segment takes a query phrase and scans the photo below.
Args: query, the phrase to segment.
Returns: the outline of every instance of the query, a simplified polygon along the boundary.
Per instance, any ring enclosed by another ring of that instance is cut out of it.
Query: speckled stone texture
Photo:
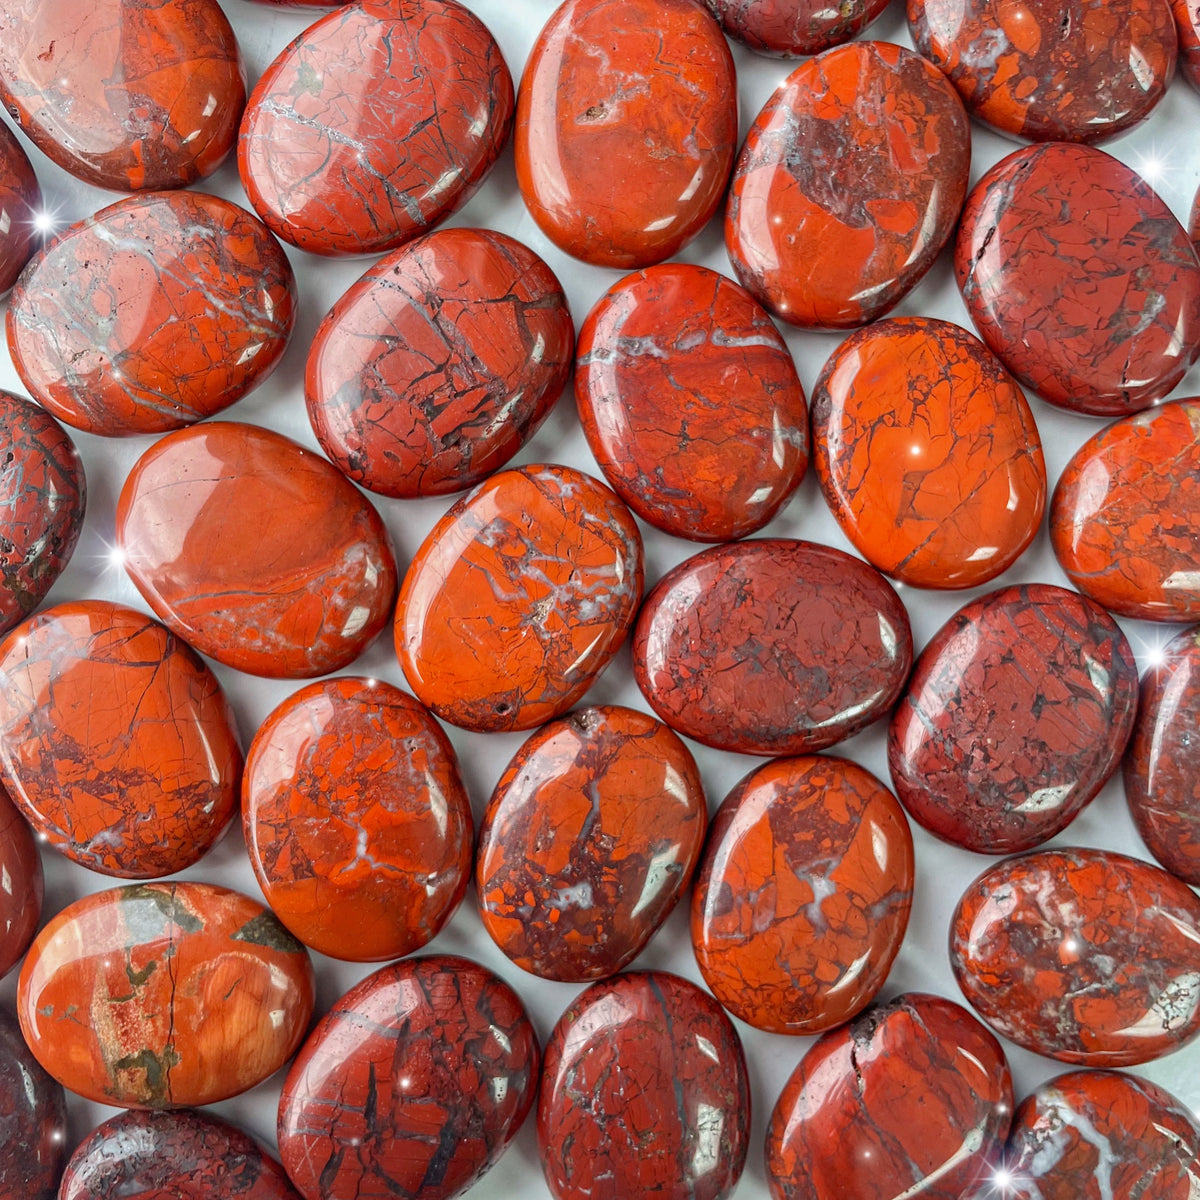
[[[0,1013],[0,1200],[57,1200],[59,1183],[67,1150],[67,1113],[63,1088],[43,1068],[26,1045],[17,1020],[6,1010]]]

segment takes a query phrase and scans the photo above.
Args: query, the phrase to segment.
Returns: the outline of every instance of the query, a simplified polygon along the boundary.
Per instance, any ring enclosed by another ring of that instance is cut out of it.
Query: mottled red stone
[[[18,275],[38,247],[41,236],[35,223],[42,201],[40,187],[32,166],[18,140],[6,125],[0,125],[0,298],[11,288]]]
[[[1179,42],[1179,54],[1178,65],[1183,75],[1194,88],[1200,90],[1200,2],[1196,0],[1170,0]]]
[[[994,1030],[1029,1050],[1072,1064],[1110,1067],[1143,1063],[1174,1051],[1200,1033],[1200,898],[1180,881],[1156,866],[1106,850],[1065,848],[1039,851],[1002,861],[974,881],[957,905],[951,927],[951,964],[965,996]]]
[[[726,213],[725,238],[730,260],[741,282],[776,315],[798,326],[845,328],[865,325],[890,310],[922,278],[951,234],[968,188],[970,133],[967,116],[955,92],[940,73],[914,52],[886,42],[857,42],[831,50],[793,70],[766,104],[748,133],[736,165]]]
[[[700,265],[673,263],[650,267],[619,281],[597,302],[582,326],[577,349],[575,392],[581,423],[593,454],[613,488],[640,517],[668,533],[701,541],[730,541],[762,528],[782,508],[800,482],[808,462],[807,410],[803,391],[787,346],[758,302],[736,283]]]
[[[339,999],[310,1035],[285,1080],[279,1108],[279,1147],[284,1166],[305,1200],[366,1200],[370,1196],[404,1197],[408,1200],[447,1200],[472,1186],[500,1157],[532,1108],[538,1075],[539,1051],[536,1035],[518,996],[500,979],[468,959],[432,955],[392,964],[367,977]]]
[[[911,816],[938,837],[975,852],[997,854],[1030,849],[1066,828],[1116,771],[1133,727],[1137,698],[1137,663],[1123,632],[1103,609],[1073,592],[1050,585],[1028,584],[987,593],[964,606],[936,633],[921,654],[904,695],[893,714],[888,737],[888,761],[896,792]]]
[[[40,0],[1,0],[0,5],[0,97],[23,130],[43,152],[65,170],[94,185],[124,192],[182,187],[214,172],[232,149],[246,97],[244,72],[234,32],[216,0],[91,0],[84,4],[45,3]]]
[[[21,959],[33,938],[40,920],[44,895],[44,879],[40,855],[30,829],[5,793],[0,788],[0,880],[4,881],[0,893],[0,976],[7,974]]]
[[[1187,233],[1164,202],[1135,171],[1100,150],[1084,146],[1050,144],[1025,148],[1007,156],[983,175],[967,199],[956,242],[955,271],[966,306],[983,339],[1019,380],[1051,403],[1076,412],[1117,416],[1142,409],[1171,392],[1200,352],[1200,261]]]
[[[77,863],[103,874],[142,879],[171,874],[197,862],[222,834],[236,812],[242,759],[231,709],[213,673],[187,645],[151,617],[104,600],[86,600],[44,609],[13,630],[0,644],[0,778],[13,801],[47,843]]]
[[[93,434],[116,436],[163,432],[202,420],[231,405],[266,379],[280,361],[295,322],[297,297],[293,273],[280,246],[261,222],[234,204],[214,196],[189,191],[158,193],[124,199],[64,231],[32,261],[13,291],[6,318],[7,339],[15,368],[32,395],[61,421]]]
[[[1013,1114],[1013,1091],[1009,1069],[999,1042],[962,1007],[939,997],[911,992],[867,1011],[853,1024],[826,1034],[811,1047],[794,1071],[775,1105],[766,1138],[766,1169],[772,1200],[893,1200],[912,1195],[927,1200],[958,1200],[998,1162]]]
[[[386,625],[396,591],[397,573],[387,529],[371,504],[326,460],[273,431],[233,422],[211,422],[162,437],[142,455],[124,484],[117,505],[116,534],[125,569],[151,608],[174,630],[215,660],[254,674],[292,679],[324,674],[348,666]]]
[[[894,796],[870,773],[848,760],[821,756],[776,759],[747,775],[726,798],[716,815],[692,901],[691,932],[697,962],[708,986],[727,1009],[756,1028],[784,1034],[813,1034],[841,1025],[865,1008],[883,985],[903,939],[911,907],[914,876],[913,843],[904,813]]]
[[[0,1200],[57,1200],[59,1183],[67,1148],[67,1115],[63,1088],[42,1067],[27,1047],[16,1019],[6,1011],[0,1011]]]
[[[633,661],[635,680],[655,712],[676,731],[716,748],[768,756],[821,750],[855,733],[887,713],[899,695],[912,662],[912,637],[905,608],[887,581],[868,565],[836,549],[792,539],[754,539],[702,551],[667,573],[647,596],[634,632]]]
[[[514,107],[513,82],[499,47],[483,23],[455,0],[362,0],[321,17],[278,56],[260,78],[248,102],[239,137],[238,166],[243,186],[253,206],[276,235],[307,251],[327,255],[381,254],[436,225],[467,201],[490,172],[510,133]]]
[[[747,1154],[750,1123],[750,1091],[743,1052],[735,1027],[713,999],[687,980],[661,972],[630,972],[590,986],[571,1003],[557,1023],[547,1045],[538,1105],[537,1126],[543,1171],[554,1200],[624,1200],[641,1195],[663,1200],[726,1200],[737,1186]]]
[[[890,0],[845,0],[834,6],[823,0],[705,0],[727,34],[761,53],[775,56],[798,57],[813,55],[854,38],[883,12]]]
[[[422,947],[444,926],[464,896],[471,864],[473,821],[453,748],[433,717],[406,692],[375,679],[342,677],[309,685],[284,701],[263,721],[248,751],[242,790],[245,839],[252,867],[271,909],[302,942],[332,957],[355,961],[378,961],[400,957]]]
[[[518,184],[528,210],[545,235],[565,252],[596,265],[623,268],[646,266],[671,257],[695,237],[714,214],[724,193],[737,141],[737,92],[734,61],[719,26],[698,0],[564,0],[537,37],[525,68],[517,101],[515,153]]]
[[[546,978],[582,982],[608,977],[632,962],[663,923],[689,885],[702,848],[707,822],[706,799],[697,766],[683,742],[668,727],[638,711],[616,706],[583,708],[540,729],[523,744],[498,782],[482,822],[476,864],[476,886],[483,925],[502,950],[522,969]]]
[[[384,257],[342,296],[318,328],[308,355],[306,397],[310,422],[325,452],[342,471],[361,486],[389,496],[410,497],[455,492],[476,484],[503,465],[530,439],[553,408],[569,378],[575,331],[562,286],[549,267],[530,249],[504,234],[482,229],[456,228],[435,231]]]

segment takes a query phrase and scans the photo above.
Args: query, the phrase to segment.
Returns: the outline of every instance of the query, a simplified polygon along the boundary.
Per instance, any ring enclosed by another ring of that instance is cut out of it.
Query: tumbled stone
[[[1195,89],[1200,90],[1200,2],[1196,0],[1170,0],[1174,17],[1179,41],[1179,68],[1182,74]]]
[[[67,1114],[63,1088],[44,1069],[27,1047],[16,1019],[6,1010],[0,1013],[0,1196],[5,1200],[58,1200],[59,1183],[67,1150]]]
[[[39,852],[30,829],[5,793],[0,788],[0,881],[4,882],[0,890],[0,976],[7,974],[21,959],[33,938],[40,921],[44,896],[44,876]]]
[[[844,0],[835,6],[824,0],[705,0],[727,34],[760,53],[786,57],[799,57],[813,55],[855,37],[883,12],[890,0]]]
[[[22,269],[37,249],[41,236],[36,224],[41,206],[41,192],[33,167],[16,137],[6,125],[0,125],[0,298],[9,291]]]

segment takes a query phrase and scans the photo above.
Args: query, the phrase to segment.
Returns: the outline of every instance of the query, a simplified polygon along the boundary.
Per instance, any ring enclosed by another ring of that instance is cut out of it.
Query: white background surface
[[[994,861],[937,842],[916,826],[917,875],[912,924],[882,996],[919,988],[962,1001],[949,967],[946,946],[951,911],[965,886]],[[70,431],[85,460],[89,495],[86,527],[72,562],[46,603],[101,595],[147,611],[137,591],[111,559],[115,499],[131,465],[153,439],[106,440]],[[281,366],[267,383],[223,416],[269,426],[317,449],[305,416],[302,385],[305,356],[315,328],[332,303],[369,265],[366,260],[326,260],[288,248],[302,297],[297,329]],[[1150,177],[1184,223],[1200,178],[1200,99],[1179,76],[1148,123],[1104,148]],[[621,274],[577,263],[549,244],[523,208],[516,186],[510,145],[480,193],[448,223],[503,229],[544,256],[566,287],[577,328],[590,306]],[[472,956],[511,982],[526,1002],[542,1042],[579,988],[529,977],[507,961],[484,934],[471,894],[446,929],[427,949]],[[750,1154],[737,1200],[766,1200],[762,1145],[766,1122],[779,1090],[811,1041],[759,1033],[738,1022],[750,1065],[754,1111]],[[968,593],[938,593],[898,587],[910,613],[918,651],[958,606],[991,587],[1022,581],[1067,582],[1052,556],[1044,527],[1029,552],[997,582]],[[240,0],[221,0],[240,39],[250,83],[321,10],[285,10]],[[555,7],[551,0],[467,0],[493,31],[517,80],[536,34]],[[1129,820],[1118,778],[1053,844],[1100,846],[1148,857]],[[470,1195],[491,1200],[542,1200],[550,1195],[541,1178],[532,1116],[508,1152]],[[494,783],[525,735],[474,735],[450,728],[478,822]],[[550,418],[516,462],[559,461],[600,474],[583,441],[569,388]],[[796,496],[764,534],[801,537],[852,550],[828,512],[811,471]],[[83,185],[59,170],[23,138],[49,206],[63,224],[81,219],[118,197]],[[245,745],[270,709],[303,684],[255,679],[219,665],[215,668],[234,705]],[[1052,487],[1072,452],[1104,422],[1067,415],[1032,397]],[[391,530],[402,571],[427,531],[452,500],[398,501],[372,497]],[[921,285],[896,308],[896,315],[936,315],[971,327],[955,288],[947,250]],[[793,64],[756,56],[735,43],[742,133]],[[261,899],[237,827],[204,860],[179,876],[226,884]],[[84,894],[117,884],[45,850],[46,916]],[[685,902],[635,964],[669,970],[699,981],[688,937]],[[272,1144],[280,1074],[214,1110]],[[1200,1111],[1200,1047],[1199,1043],[1139,1070]],[[712,809],[760,759],[712,751],[689,742],[700,765]],[[842,335],[784,330],[807,393]],[[587,701],[647,707],[632,681],[627,648],[588,694]],[[372,968],[315,956],[319,1013]],[[647,552],[647,589],[670,567],[701,548],[642,526]],[[883,727],[879,725],[830,751],[851,757],[887,781]],[[372,675],[406,686],[392,651],[390,629],[345,673]],[[1019,1097],[1065,1067],[1007,1044]],[[717,218],[680,257],[731,274]],[[1142,667],[1179,627],[1122,621]],[[975,125],[972,181],[1015,145]],[[867,35],[911,46],[900,1],[895,1]],[[202,188],[248,206],[231,159]],[[112,1111],[71,1099],[71,1144]],[[0,349],[0,387],[25,394],[5,350]],[[1200,369],[1193,369],[1174,396],[1200,392]],[[12,1007],[16,971],[0,985],[0,1001]]]

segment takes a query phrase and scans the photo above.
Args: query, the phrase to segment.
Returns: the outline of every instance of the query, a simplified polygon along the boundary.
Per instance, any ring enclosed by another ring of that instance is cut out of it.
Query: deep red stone
[[[449,493],[474,485],[503,465],[532,437],[558,399],[570,375],[575,331],[562,286],[549,267],[531,250],[504,234],[482,229],[454,228],[435,231],[384,257],[344,294],[319,326],[307,358],[306,395],[309,418],[321,446],[340,469],[361,486],[386,495],[408,497]]]
[[[0,1011],[0,1200],[57,1200],[59,1183],[67,1148],[67,1115],[63,1088],[43,1068],[27,1047],[16,1019],[6,1011]]]
[[[1179,41],[1179,54],[1178,65],[1184,76],[1196,89],[1200,90],[1200,2],[1196,0],[1170,0]]]
[[[366,1200],[370,1196],[404,1197],[408,1200],[447,1200],[472,1186],[499,1159],[532,1107],[538,1076],[539,1051],[536,1034],[516,993],[491,972],[463,958],[433,956],[406,960],[380,969],[347,992],[315,1028],[287,1075],[280,1100],[278,1130],[281,1159],[304,1200]]]
[[[1003,861],[983,874],[969,887],[956,908],[951,929],[951,963],[962,991],[981,1016],[998,1032],[1027,1049],[1069,1063],[1091,1066],[1123,1066],[1149,1061],[1179,1048],[1200,1033],[1200,897],[1159,867],[1106,850],[1068,849],[1039,851]]]
[[[831,50],[799,66],[779,87],[751,126],[735,168],[726,214],[725,237],[730,260],[741,282],[776,315],[796,325],[838,329],[864,325],[892,309],[926,272],[951,234],[967,191],[970,160],[970,134],[967,116],[955,92],[938,71],[912,51],[883,42],[857,42]]]
[[[13,291],[6,318],[7,339],[15,368],[32,395],[61,421],[88,432],[111,436],[161,432],[197,422],[226,408],[265,380],[280,360],[295,322],[297,297],[293,272],[281,248],[262,223],[234,204],[214,196],[189,191],[159,193],[122,200],[64,231],[32,261]]]
[[[983,175],[967,199],[957,238],[954,269],[966,306],[983,339],[1020,381],[1060,408],[1097,415],[1123,415],[1146,407],[1171,392],[1200,353],[1200,260],[1186,232],[1160,197],[1131,169],[1098,149],[1051,143],[1011,153]]]
[[[42,201],[40,187],[32,166],[16,137],[6,125],[0,125],[0,298],[11,288],[21,270],[38,247],[41,236],[35,223]]]
[[[0,976],[7,974],[21,959],[33,938],[40,920],[44,895],[44,876],[39,852],[29,827],[5,793],[0,788],[0,880],[4,881],[0,893]]]
[[[975,852],[997,854],[1030,849],[1065,829],[1115,772],[1133,727],[1137,698],[1137,664],[1123,632],[1103,609],[1075,593],[1052,585],[1031,584],[997,590],[971,601],[942,626],[922,652],[904,695],[892,716],[888,741],[889,766],[896,791],[911,816],[940,838]]]
[[[912,638],[905,607],[885,579],[865,563],[833,548],[791,539],[754,539],[702,551],[667,573],[647,596],[634,631],[633,660],[635,680],[655,712],[675,730],[715,748],[768,756],[809,752],[831,746],[884,716],[899,695],[912,662]]]
[[[715,1001],[689,981],[663,972],[630,972],[588,987],[572,1002],[557,1023],[547,1045],[538,1105],[537,1128],[544,1175],[555,1200],[627,1200],[631,1197],[654,1196],[656,1200],[726,1200],[737,1186],[747,1154],[750,1123],[750,1091],[743,1051],[734,1026]]]
[[[763,308],[741,286],[702,266],[674,263],[650,267],[619,281],[598,301],[582,325],[577,350],[575,390],[580,419],[592,453],[615,490],[640,517],[668,533],[701,541],[730,541],[762,528],[782,508],[800,482],[808,462],[807,407],[789,350]]]
[[[941,997],[911,993],[866,1011],[855,1023],[824,1035],[803,1057],[776,1103],[766,1135],[766,1167],[772,1200],[897,1200],[909,1196],[930,1200],[958,1200],[998,1162],[1014,1111],[1011,1075],[999,1042],[963,1008]]]
[[[835,6],[824,0],[705,0],[727,34],[761,53],[786,57],[799,57],[813,55],[854,38],[883,12],[890,0],[846,0]]]
[[[381,254],[432,228],[465,203],[488,175],[509,135],[514,107],[512,79],[499,47],[483,23],[455,0],[362,0],[321,17],[278,56],[260,78],[249,99],[239,135],[238,165],[243,187],[255,209],[276,235],[305,250],[326,255]]]

